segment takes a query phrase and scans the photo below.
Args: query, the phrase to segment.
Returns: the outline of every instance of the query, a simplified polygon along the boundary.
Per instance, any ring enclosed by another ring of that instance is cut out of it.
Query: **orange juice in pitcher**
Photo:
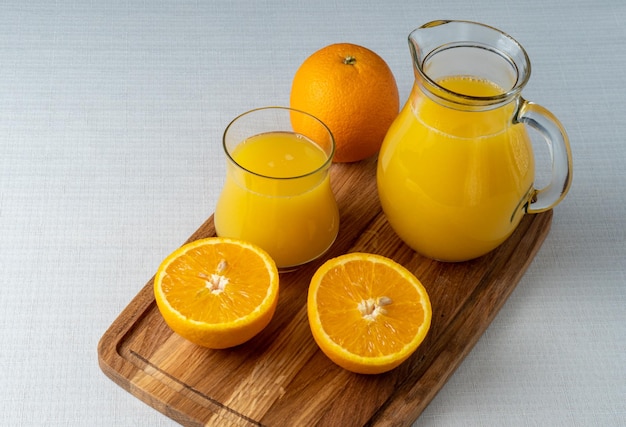
[[[546,110],[521,98],[520,93],[529,76],[530,64],[522,47],[510,37],[490,27],[474,23],[458,21],[436,21],[415,30],[409,37],[416,78],[410,97],[388,132],[378,158],[377,183],[382,207],[391,226],[405,243],[423,255],[443,261],[463,261],[483,255],[500,245],[514,230],[525,213],[540,212],[551,208],[565,196],[571,181],[571,156],[567,135],[558,120]],[[535,166],[532,145],[525,125],[535,128],[550,142],[553,158],[553,180],[545,189],[534,189]]]

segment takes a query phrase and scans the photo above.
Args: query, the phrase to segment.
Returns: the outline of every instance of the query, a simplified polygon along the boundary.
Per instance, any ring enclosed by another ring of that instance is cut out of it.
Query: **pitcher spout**
[[[436,20],[427,23],[412,31],[408,37],[409,48],[413,62],[414,72],[416,73],[421,69],[421,65],[424,59],[424,51],[428,52],[429,49],[433,49],[437,46],[431,46],[428,39],[430,32],[423,31],[429,28],[433,28],[453,22],[449,20]]]

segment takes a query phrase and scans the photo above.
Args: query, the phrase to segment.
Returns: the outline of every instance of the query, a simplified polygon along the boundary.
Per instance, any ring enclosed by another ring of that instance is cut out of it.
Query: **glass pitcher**
[[[553,208],[565,197],[572,180],[572,157],[566,132],[556,117],[544,108],[522,98],[521,93],[530,76],[530,62],[525,50],[516,40],[498,30],[482,24],[463,21],[433,21],[415,30],[408,37],[414,66],[415,82],[408,100],[387,133],[380,152],[377,169],[377,185],[382,206],[389,223],[402,240],[419,253],[431,258],[446,261],[462,261],[476,258],[493,250],[511,235],[525,213],[537,213]],[[538,131],[546,139],[552,159],[552,181],[542,189],[535,189],[535,160],[526,125]]]

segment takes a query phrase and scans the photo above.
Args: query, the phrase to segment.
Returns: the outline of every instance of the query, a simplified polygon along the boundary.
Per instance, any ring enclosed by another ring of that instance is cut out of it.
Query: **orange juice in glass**
[[[270,107],[248,111],[231,122],[224,133],[223,143],[228,163],[225,183],[213,217],[218,236],[238,238],[257,244],[268,252],[282,271],[291,269],[315,259],[327,251],[337,236],[339,224],[339,214],[336,202],[330,186],[329,170],[334,152],[334,141],[331,133],[321,121],[306,113],[280,107]],[[292,116],[298,116],[298,120],[309,120],[312,128],[317,128],[315,140],[308,136],[294,132],[291,126]]]

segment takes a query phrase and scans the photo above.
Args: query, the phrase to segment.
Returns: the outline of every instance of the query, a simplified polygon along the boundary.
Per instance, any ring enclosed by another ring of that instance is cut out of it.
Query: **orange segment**
[[[155,300],[164,320],[172,330],[195,344],[211,348],[226,348],[241,344],[259,333],[270,321],[274,313],[278,297],[278,273],[275,263],[265,251],[249,243],[231,238],[213,237],[192,242],[176,250],[163,261],[155,275],[154,284]]]
[[[318,269],[311,280],[307,303],[310,327],[315,340],[324,353],[339,366],[357,373],[374,374],[389,371],[405,361],[419,346],[429,330],[432,314],[429,297],[424,287],[414,275],[401,265],[383,256],[363,253],[351,253],[329,260]]]

